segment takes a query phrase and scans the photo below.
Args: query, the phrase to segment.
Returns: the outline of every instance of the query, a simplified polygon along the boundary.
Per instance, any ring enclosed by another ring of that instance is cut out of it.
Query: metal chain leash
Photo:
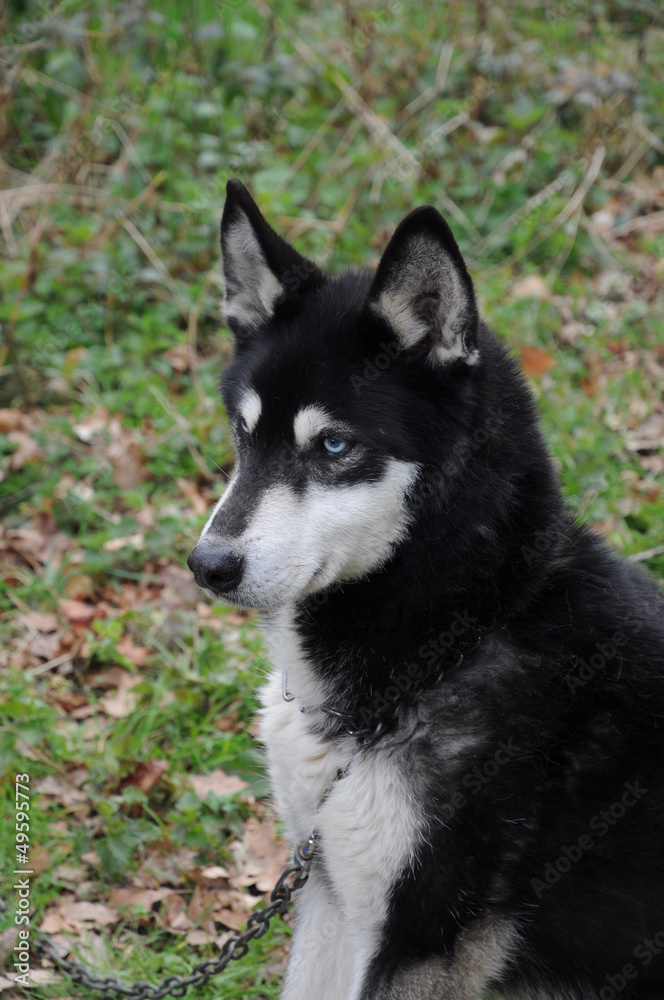
[[[270,895],[270,904],[250,914],[245,931],[228,939],[217,957],[198,963],[189,975],[171,975],[156,986],[144,981],[127,986],[114,976],[101,977],[77,961],[65,959],[47,935],[41,932],[36,933],[38,950],[47,955],[70,980],[100,992],[112,1000],[127,998],[131,1000],[159,1000],[166,996],[183,997],[191,987],[198,987],[207,983],[210,978],[221,973],[231,961],[242,958],[249,951],[249,942],[263,936],[267,931],[271,920],[277,915],[283,915],[291,902],[293,893],[307,882],[319,832],[314,830],[306,841],[301,842],[296,848],[293,862],[284,869]]]

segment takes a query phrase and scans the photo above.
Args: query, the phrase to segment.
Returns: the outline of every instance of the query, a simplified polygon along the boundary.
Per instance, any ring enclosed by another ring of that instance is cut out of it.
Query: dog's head
[[[461,433],[468,396],[480,365],[477,310],[471,281],[450,228],[432,206],[415,210],[398,226],[375,272],[348,272],[330,279],[272,230],[242,183],[230,180],[221,228],[226,319],[235,337],[235,356],[222,377],[222,391],[235,443],[236,468],[222,499],[217,503],[188,562],[201,588],[229,602],[270,611],[341,582],[358,580],[386,565],[406,537],[416,511],[416,485],[421,468],[440,462],[441,442]]]

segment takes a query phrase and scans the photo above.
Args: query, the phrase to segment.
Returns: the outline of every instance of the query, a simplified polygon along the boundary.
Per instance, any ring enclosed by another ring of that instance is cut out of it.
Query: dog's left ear
[[[304,257],[272,229],[244,185],[234,177],[227,181],[225,203],[221,225],[221,247],[226,290],[224,304],[225,316],[236,335],[244,339],[273,318],[277,309],[286,303],[298,301],[305,289],[324,281],[324,275],[313,262]]]
[[[404,349],[425,348],[432,362],[442,364],[460,360],[471,366],[479,360],[477,344],[478,314],[472,281],[450,228],[437,210],[430,205],[413,211],[398,226],[381,259],[368,298],[369,309],[388,323]]]

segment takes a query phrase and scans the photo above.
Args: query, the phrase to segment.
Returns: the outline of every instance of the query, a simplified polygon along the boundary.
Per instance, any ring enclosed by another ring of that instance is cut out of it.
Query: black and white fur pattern
[[[375,274],[359,271],[328,278],[272,231],[241,183],[230,181],[222,223],[226,315],[237,345],[223,377],[224,398],[236,444],[237,466],[189,561],[198,583],[212,596],[261,610],[274,672],[264,691],[261,727],[278,807],[294,843],[318,828],[321,837],[308,882],[297,896],[295,931],[283,1000],[477,1000],[488,995],[518,1000],[660,1000],[664,997],[664,599],[642,571],[618,559],[566,512],[526,385],[506,350],[478,316],[472,283],[450,230],[434,208],[419,208],[399,225]],[[381,734],[365,742],[350,734],[345,718],[385,723]]]

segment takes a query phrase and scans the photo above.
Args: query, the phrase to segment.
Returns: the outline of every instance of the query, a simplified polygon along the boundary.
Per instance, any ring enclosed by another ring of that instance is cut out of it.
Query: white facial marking
[[[407,532],[409,517],[404,498],[417,473],[418,465],[390,459],[383,477],[377,482],[335,486],[312,482],[302,495],[283,483],[273,486],[264,491],[245,531],[235,540],[236,550],[244,556],[245,568],[241,586],[231,599],[237,603],[265,610],[273,609],[325,588],[338,581],[357,580],[384,564]],[[221,500],[212,516],[221,506]]]
[[[245,422],[250,433],[255,429],[262,411],[262,401],[259,395],[252,388],[248,388],[242,398],[238,407],[241,417]]]
[[[237,481],[239,473],[239,463],[236,463],[234,471],[226,487],[222,496],[215,505],[204,527],[201,532],[199,539],[199,544],[207,534],[218,512],[222,506],[230,497],[233,487]]]
[[[305,447],[323,431],[330,428],[334,421],[333,417],[321,407],[312,405],[300,409],[294,419],[294,435],[297,446],[301,448]]]
[[[283,287],[268,265],[254,231],[247,217],[243,213],[224,235],[224,252],[232,272],[232,278],[227,281],[227,286],[224,310],[226,316],[250,327],[259,325],[273,316],[275,300],[283,293]]]

